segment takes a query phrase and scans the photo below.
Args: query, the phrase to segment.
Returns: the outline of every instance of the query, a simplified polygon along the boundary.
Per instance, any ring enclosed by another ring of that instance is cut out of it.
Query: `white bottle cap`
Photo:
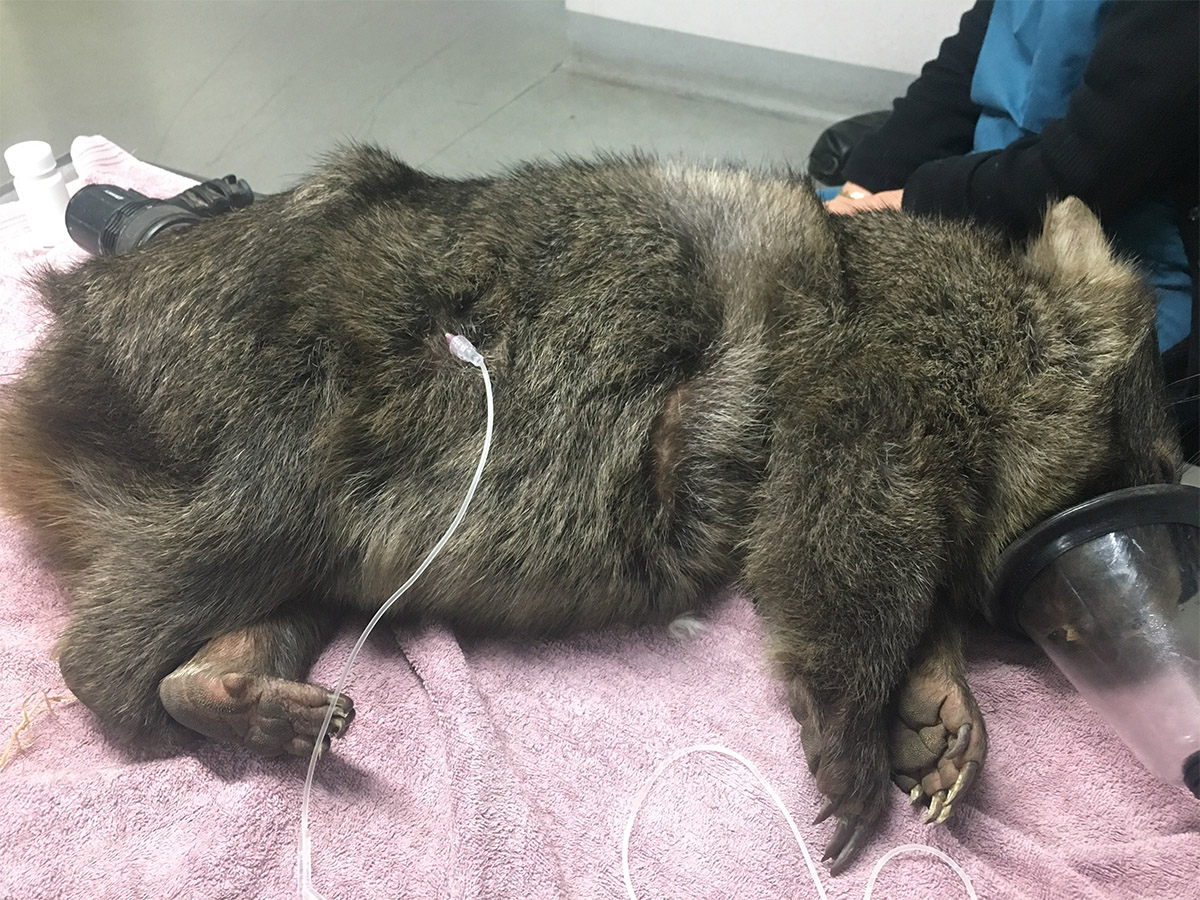
[[[44,141],[32,140],[14,144],[4,151],[4,159],[13,178],[34,178],[52,171],[57,167],[57,162],[53,154],[50,144]]]

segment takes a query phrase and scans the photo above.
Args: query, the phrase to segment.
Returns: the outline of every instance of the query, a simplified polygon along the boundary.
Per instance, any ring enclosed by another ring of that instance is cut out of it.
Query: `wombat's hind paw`
[[[955,802],[967,792],[978,775],[986,756],[987,742],[982,717],[966,684],[960,679],[923,668],[913,672],[902,689],[891,737],[891,757],[894,782],[908,793],[912,804],[927,803],[929,808],[924,818],[925,823],[942,823],[953,814]]]
[[[185,666],[163,680],[159,691],[162,702],[173,718],[190,728],[215,739],[236,743],[265,756],[292,755],[307,756],[319,739],[323,750],[330,746],[331,738],[342,736],[354,718],[354,704],[348,696],[339,695],[329,727],[321,734],[321,726],[333,694],[322,687],[268,676],[191,671]]]
[[[855,747],[859,752],[839,752],[839,747],[830,745],[822,734],[810,712],[804,689],[797,679],[789,684],[789,705],[794,716],[801,725],[801,741],[808,766],[826,797],[826,801],[814,821],[815,826],[836,814],[838,821],[821,861],[832,860],[830,871],[835,876],[848,868],[869,838],[882,805],[883,792],[886,785],[887,761],[881,744],[873,754],[868,743],[842,746]]]

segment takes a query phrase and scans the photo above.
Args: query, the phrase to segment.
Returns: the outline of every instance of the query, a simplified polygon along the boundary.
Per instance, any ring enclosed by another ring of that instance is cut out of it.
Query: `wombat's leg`
[[[855,588],[850,581],[844,586],[790,598],[794,613],[780,613],[777,599],[754,592],[761,610],[765,605],[772,655],[788,684],[790,708],[802,727],[801,738],[809,767],[827,801],[815,822],[836,814],[839,822],[823,858],[833,860],[831,871],[836,875],[845,869],[865,843],[884,806],[891,766],[888,753],[889,700],[905,674],[907,654],[921,632],[906,620],[909,614],[888,615],[904,605],[924,604],[923,594],[914,590],[912,598],[900,597],[878,584]]]
[[[884,806],[891,769],[889,755],[890,703],[907,673],[909,661],[926,628],[941,576],[944,517],[926,494],[921,474],[906,466],[898,446],[883,459],[873,456],[869,442],[830,447],[813,459],[814,435],[810,430],[794,454],[777,438],[747,556],[746,584],[766,624],[771,658],[788,686],[791,708],[802,726],[802,742],[820,791],[828,798],[817,822],[835,814],[839,821],[826,852],[833,874],[844,870],[862,846]]]
[[[334,622],[332,615],[307,608],[291,609],[286,607],[264,620],[214,638],[190,660],[162,680],[158,691],[164,707],[177,722],[211,738],[238,744],[268,757],[285,753],[307,756],[319,737],[323,748],[329,748],[331,738],[342,736],[354,717],[353,701],[345,695],[339,696],[329,727],[323,734],[320,729],[333,694],[322,687],[301,682],[319,650],[326,644]]]
[[[914,665],[899,693],[891,737],[892,777],[896,784],[909,793],[913,803],[927,801],[930,807],[925,822],[943,822],[952,814],[955,801],[968,791],[986,759],[987,739],[982,715],[966,682],[961,629],[948,622],[936,622],[925,636],[914,659]]]
[[[113,737],[143,747],[157,748],[192,744],[198,735],[167,713],[159,694],[159,683],[215,638],[264,621],[313,591],[315,576],[304,566],[303,543],[285,531],[289,523],[265,519],[277,532],[268,535],[226,526],[221,532],[207,516],[197,524],[187,518],[200,504],[183,504],[173,520],[166,514],[177,507],[142,505],[143,517],[94,539],[96,551],[88,566],[70,575],[73,616],[58,644],[59,665],[68,686],[79,700],[96,714]],[[131,516],[113,517],[119,527]],[[236,509],[229,517],[237,525]]]

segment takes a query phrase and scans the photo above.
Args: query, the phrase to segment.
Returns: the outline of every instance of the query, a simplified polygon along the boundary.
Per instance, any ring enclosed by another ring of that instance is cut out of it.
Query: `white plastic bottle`
[[[43,141],[25,141],[13,145],[3,152],[21,205],[36,242],[42,246],[50,246],[69,240],[65,224],[65,211],[69,197],[50,145]]]

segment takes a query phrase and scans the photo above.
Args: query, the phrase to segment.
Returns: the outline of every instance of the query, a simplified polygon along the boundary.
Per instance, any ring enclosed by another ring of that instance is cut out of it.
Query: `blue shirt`
[[[1000,149],[1023,137],[1039,134],[1049,120],[1065,117],[1071,94],[1079,87],[1099,31],[1106,3],[1100,0],[997,0],[991,14],[971,86],[971,100],[982,108],[974,136],[975,152]],[[1115,221],[1102,223],[1118,252],[1135,260],[1158,297],[1156,326],[1160,353],[1188,335],[1191,323],[1191,280],[1182,238],[1176,226],[1173,206],[1166,198],[1151,198]]]

